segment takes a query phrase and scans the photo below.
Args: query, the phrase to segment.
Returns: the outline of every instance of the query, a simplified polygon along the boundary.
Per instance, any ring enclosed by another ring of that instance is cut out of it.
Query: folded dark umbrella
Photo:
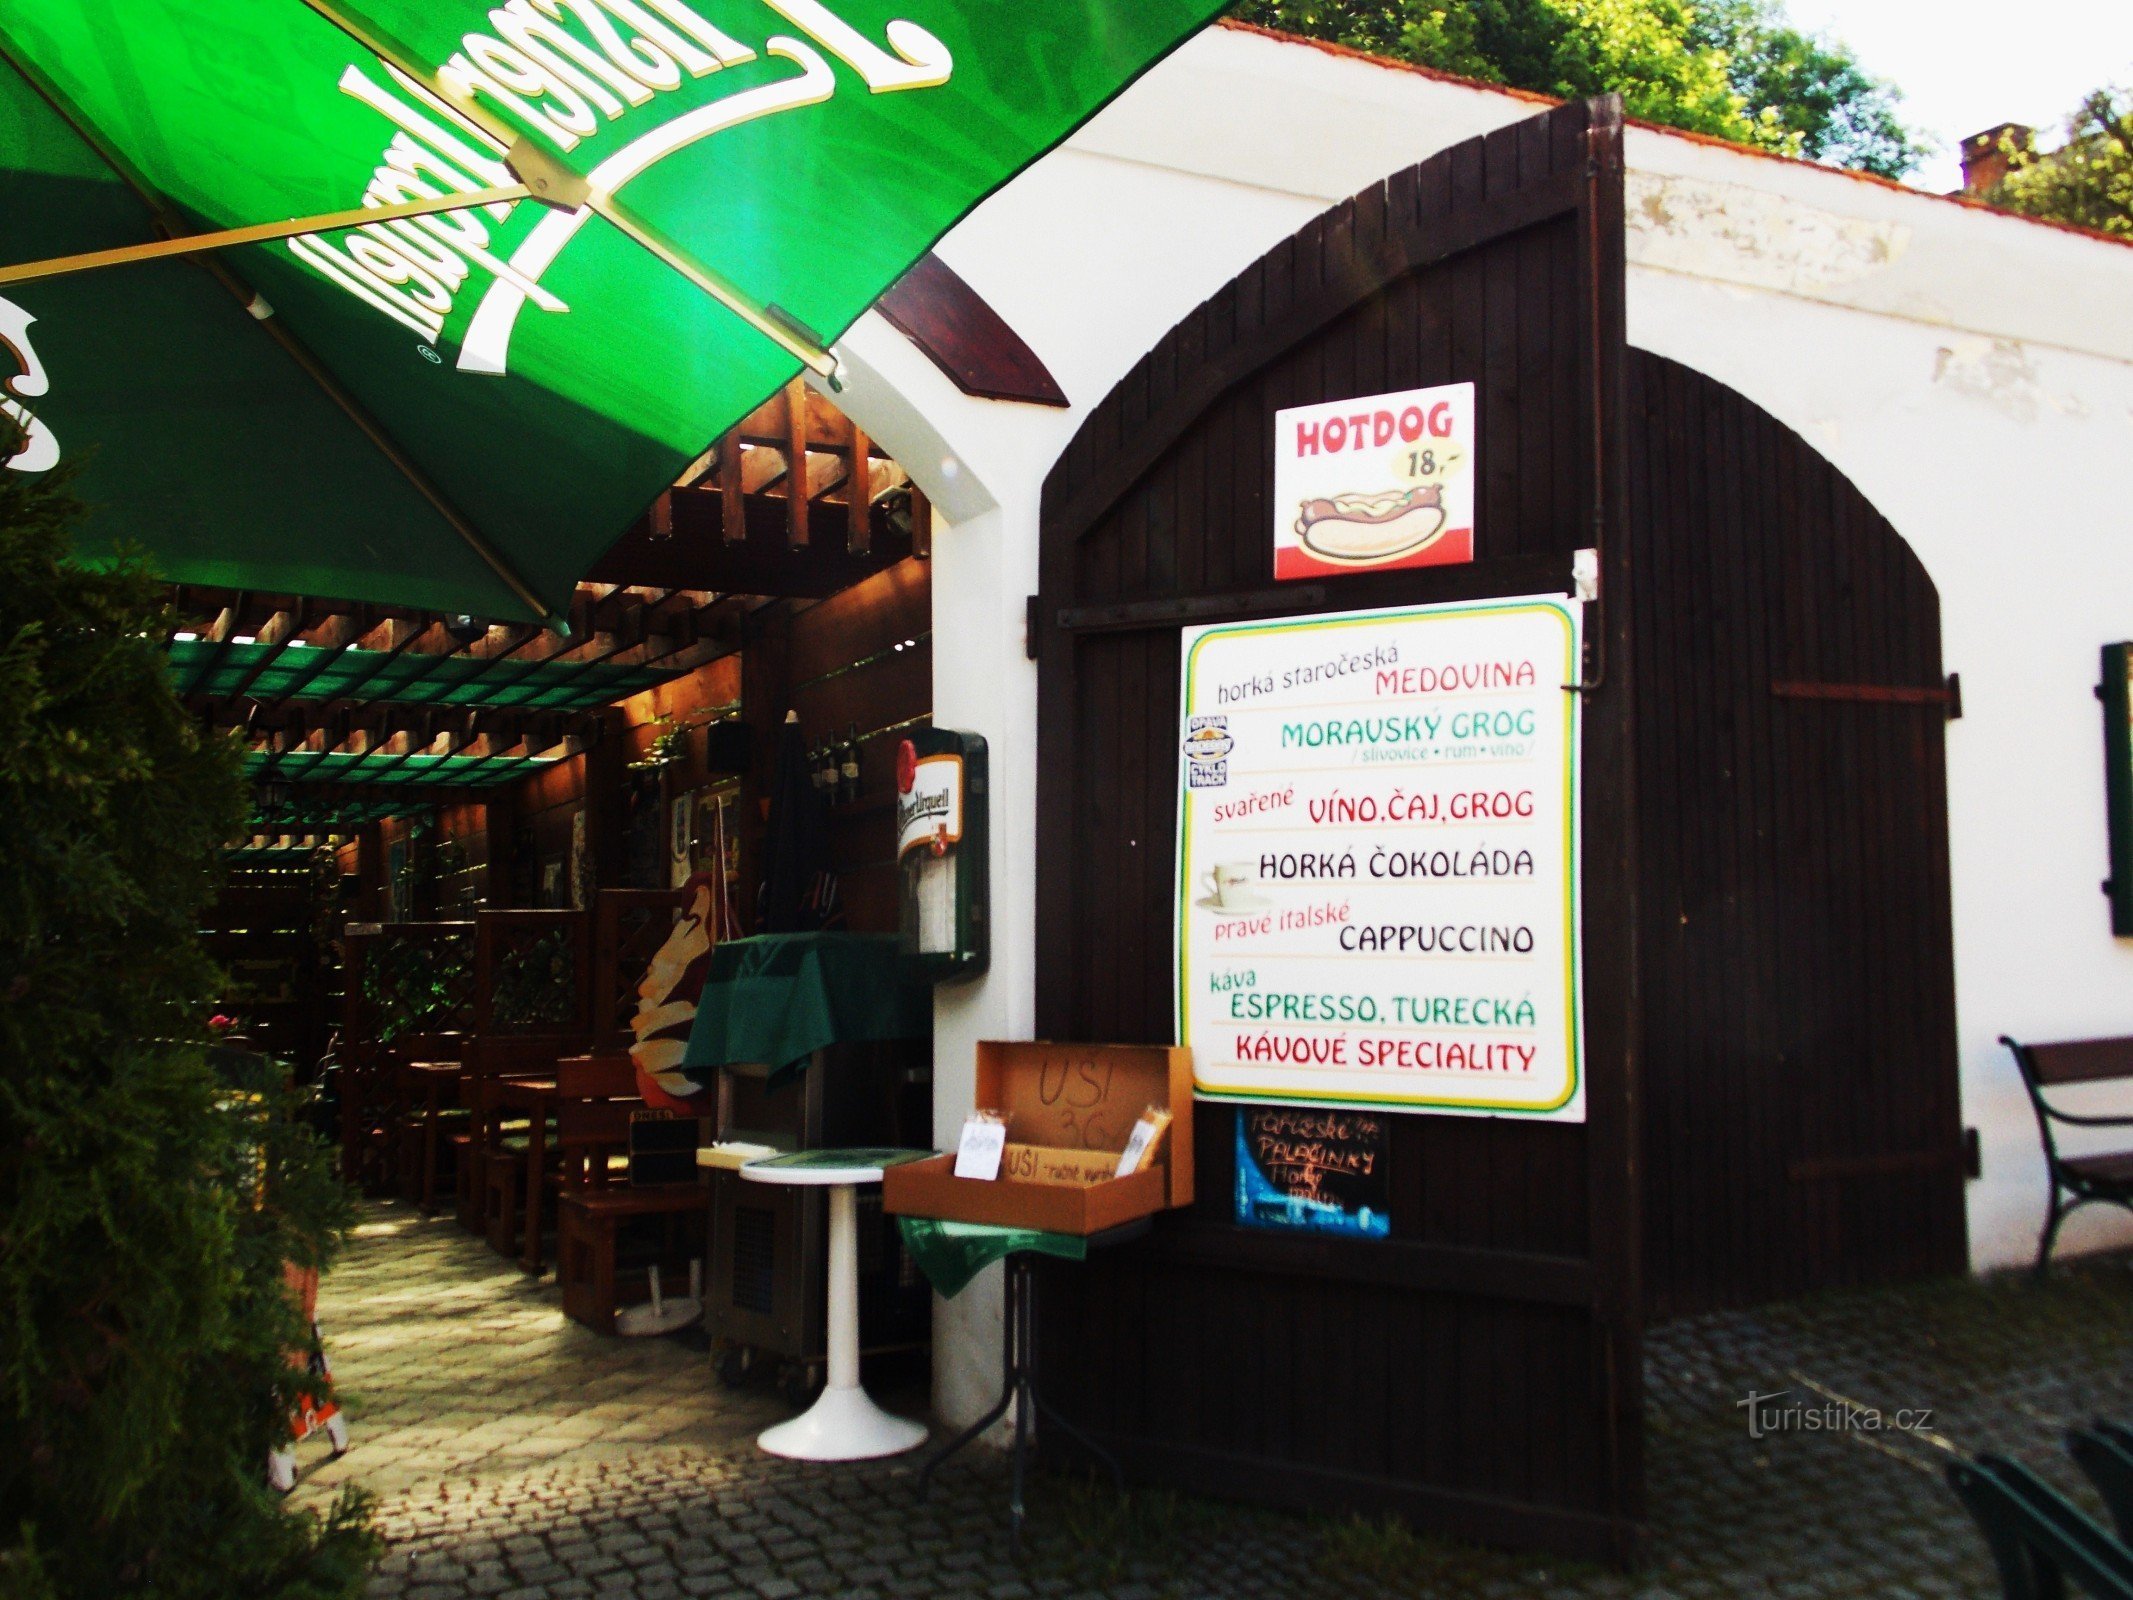
[[[829,801],[826,792],[814,784],[805,738],[795,713],[790,712],[781,728],[771,792],[765,847],[760,930],[766,933],[808,931],[824,927],[838,916],[835,880],[828,847]]]

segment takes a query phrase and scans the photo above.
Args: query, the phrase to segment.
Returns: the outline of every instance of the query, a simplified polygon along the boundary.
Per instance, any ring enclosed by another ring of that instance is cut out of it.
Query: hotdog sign
[[[1275,415],[1274,576],[1279,581],[1367,570],[1389,570],[1471,562],[1474,552],[1474,384],[1461,383],[1282,410]]]

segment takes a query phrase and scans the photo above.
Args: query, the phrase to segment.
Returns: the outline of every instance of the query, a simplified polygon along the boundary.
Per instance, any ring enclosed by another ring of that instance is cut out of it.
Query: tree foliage
[[[301,1379],[286,1359],[304,1332],[282,1279],[284,1261],[323,1263],[345,1222],[347,1204],[316,1140],[297,1123],[281,1077],[227,1051],[219,1074],[201,1035],[214,975],[195,934],[222,844],[244,815],[243,778],[235,749],[193,725],[171,691],[159,644],[168,626],[157,583],[131,559],[98,572],[73,563],[68,552],[82,509],[50,480],[0,470],[0,1037],[0,1595],[9,1600],[301,1600],[355,1595],[374,1549],[361,1504],[346,1501],[326,1520],[293,1514],[264,1487],[264,1465]]]
[[[1773,148],[1829,164],[1901,179],[1928,153],[1925,144],[1903,122],[1898,111],[1900,96],[1893,86],[1869,75],[1844,45],[1791,27],[1773,0],[1699,0],[1691,32],[1701,48],[1726,56],[1728,81],[1758,128],[1778,130],[1785,140]]]
[[[2133,239],[2133,91],[2106,87],[2090,93],[2067,121],[2065,142],[2054,150],[2010,149],[2010,174],[1987,198],[1996,203],[2024,214],[2085,227],[2116,236]]]
[[[1776,152],[1899,177],[1924,153],[1896,114],[1896,92],[1866,74],[1843,46],[1791,28],[1774,0],[1436,0],[1245,0],[1234,9],[1238,17],[1469,77],[1568,98],[1618,91],[1631,116]]]

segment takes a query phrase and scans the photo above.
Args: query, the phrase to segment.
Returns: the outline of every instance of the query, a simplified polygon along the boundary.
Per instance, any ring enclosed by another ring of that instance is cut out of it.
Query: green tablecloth
[[[1074,1261],[1086,1260],[1087,1238],[1032,1229],[952,1221],[906,1215],[898,1218],[906,1247],[938,1293],[953,1299],[983,1268],[1014,1253],[1028,1250]]]
[[[718,1067],[749,1062],[769,1066],[774,1084],[816,1050],[834,1044],[926,1036],[931,1024],[931,985],[921,971],[902,957],[899,936],[826,932],[766,935],[724,942],[716,947],[681,1066],[707,1083]]]

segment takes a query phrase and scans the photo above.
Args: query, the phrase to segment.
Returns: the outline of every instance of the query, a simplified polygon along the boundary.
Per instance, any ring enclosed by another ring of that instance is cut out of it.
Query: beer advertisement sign
[[[1274,464],[1274,576],[1279,581],[1348,573],[1467,563],[1474,559],[1475,385],[1460,383],[1286,409],[1276,413]]]
[[[1185,628],[1180,716],[1175,950],[1178,1042],[1191,1048],[1200,1096],[1239,1101],[1583,1120],[1579,938],[1579,727],[1580,604],[1541,596]]]

